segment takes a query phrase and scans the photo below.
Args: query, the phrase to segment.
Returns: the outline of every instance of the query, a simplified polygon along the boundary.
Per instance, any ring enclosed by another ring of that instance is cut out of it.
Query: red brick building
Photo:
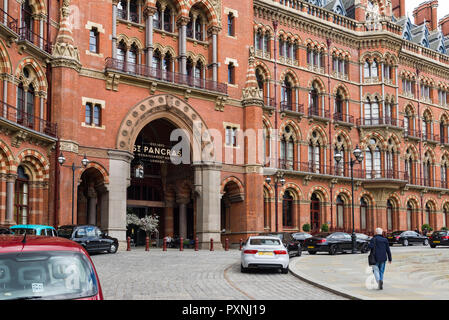
[[[198,236],[202,245],[228,237],[233,243],[254,233],[279,230],[301,231],[304,224],[310,224],[314,232],[327,223],[332,229],[352,230],[352,200],[354,204],[354,228],[370,234],[377,225],[387,230],[420,228],[426,222],[436,229],[447,225],[449,212],[448,177],[449,154],[448,123],[449,60],[448,51],[449,18],[436,21],[438,1],[427,1],[414,11],[414,23],[405,14],[405,1],[361,0],[249,0],[100,0],[96,1],[4,0],[0,5],[0,52],[2,113],[0,117],[1,178],[0,183],[0,224],[37,223],[56,225],[92,222],[124,242],[127,233],[126,216],[131,211],[140,216],[154,214],[160,216],[159,239],[166,235]],[[364,160],[354,163],[354,200],[352,196],[350,162],[358,145]],[[190,161],[175,165],[169,155],[181,155]],[[183,139],[190,141],[189,148],[175,149]],[[58,161],[61,155],[66,159],[62,166]]]

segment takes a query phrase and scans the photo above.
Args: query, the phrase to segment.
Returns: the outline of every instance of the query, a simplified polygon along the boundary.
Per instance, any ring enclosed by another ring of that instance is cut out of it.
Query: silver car
[[[242,248],[241,255],[241,272],[244,273],[248,271],[248,269],[280,269],[284,274],[288,273],[289,257],[287,250],[278,237],[270,236],[250,236]]]

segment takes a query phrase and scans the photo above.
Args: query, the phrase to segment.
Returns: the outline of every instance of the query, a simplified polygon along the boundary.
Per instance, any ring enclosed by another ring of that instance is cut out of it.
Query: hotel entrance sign
[[[171,146],[167,146],[163,144],[150,142],[150,143],[135,144],[133,149],[134,155],[144,161],[160,163],[164,163],[171,162],[174,158],[182,157],[182,152],[179,150],[174,150]]]

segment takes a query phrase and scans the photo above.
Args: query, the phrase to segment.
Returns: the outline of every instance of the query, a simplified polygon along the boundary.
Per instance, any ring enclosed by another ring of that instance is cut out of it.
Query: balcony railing
[[[309,106],[308,116],[311,117],[317,117],[326,119],[330,120],[331,118],[329,110],[323,110],[318,108],[310,107]]]
[[[6,26],[10,29],[16,33],[18,33],[18,21],[19,20],[15,19],[7,13],[2,9],[0,7],[0,23],[1,23]]]
[[[405,129],[404,136],[405,134],[405,138],[411,138],[420,139],[421,137],[421,132],[417,130],[407,129]]]
[[[2,109],[0,111],[0,119],[5,119],[18,124],[22,126],[47,135],[54,137],[56,137],[57,131],[57,125],[46,120],[40,118],[28,113],[18,109],[0,100],[0,105]]]
[[[115,70],[122,72],[144,77],[155,79],[176,84],[184,85],[195,88],[219,92],[223,94],[227,94],[227,86],[228,85],[210,80],[197,78],[187,75],[163,70],[143,65],[131,63],[111,58],[107,58],[105,68]]]
[[[283,101],[280,103],[281,109],[281,111],[290,111],[300,113],[304,113],[304,105],[290,102]]]
[[[22,27],[20,28],[19,29],[19,41],[27,41],[33,44],[38,47],[42,50],[46,52],[51,54],[52,44],[38,34],[35,33],[27,27]]]
[[[334,113],[334,121],[347,123],[354,124],[354,117],[351,115],[349,115],[341,113]]]
[[[357,121],[357,126],[384,126],[386,125],[401,128],[405,127],[404,126],[404,124],[403,120],[398,119],[390,117],[384,117],[382,118],[359,118]]]
[[[440,141],[440,136],[432,133],[427,133],[429,132],[422,134],[423,141],[429,142],[433,142],[436,143]]]

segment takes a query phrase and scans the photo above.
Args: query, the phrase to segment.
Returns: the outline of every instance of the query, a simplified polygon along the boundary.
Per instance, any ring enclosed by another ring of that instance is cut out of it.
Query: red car
[[[85,249],[77,243],[63,238],[25,235],[27,236],[0,235],[0,300],[45,300],[49,299],[54,300],[76,299],[81,300],[104,300],[99,279],[93,263]]]

